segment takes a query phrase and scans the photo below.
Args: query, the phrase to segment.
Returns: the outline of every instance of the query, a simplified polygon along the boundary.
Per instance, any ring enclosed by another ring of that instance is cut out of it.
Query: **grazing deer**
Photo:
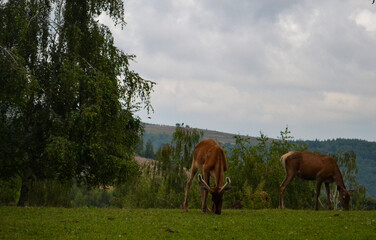
[[[308,152],[291,151],[281,156],[280,160],[286,172],[286,176],[280,187],[280,195],[279,208],[285,208],[284,199],[284,193],[288,185],[296,175],[305,180],[317,180],[316,191],[316,196],[315,209],[318,210],[318,200],[320,193],[322,183],[325,183],[329,209],[332,210],[330,199],[330,194],[329,183],[335,182],[339,193],[339,199],[344,210],[349,210],[350,193],[353,191],[347,190],[344,184],[343,178],[339,168],[333,158],[328,156],[322,155],[316,153]]]
[[[201,190],[202,202],[202,212],[204,213],[208,212],[207,203],[206,204],[208,191],[212,196],[212,211],[216,214],[221,214],[222,205],[224,192],[230,189],[230,180],[227,176],[225,185],[223,184],[224,180],[224,173],[227,169],[227,166],[225,153],[221,146],[214,140],[210,139],[207,139],[202,141],[195,147],[193,155],[193,160],[188,181],[186,186],[184,206],[184,210],[188,212],[188,197],[192,182],[198,170],[200,170],[203,174],[203,178],[199,173],[198,177],[200,185]],[[214,178],[215,182],[215,186],[210,188],[210,175]]]

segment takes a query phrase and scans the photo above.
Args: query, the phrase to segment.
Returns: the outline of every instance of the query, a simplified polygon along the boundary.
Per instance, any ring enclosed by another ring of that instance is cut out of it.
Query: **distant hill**
[[[170,143],[172,138],[172,134],[174,133],[176,127],[174,126],[160,125],[146,124],[144,125],[145,129],[145,134],[146,136],[151,135],[162,135],[161,139],[165,139],[166,141],[161,140],[161,144],[162,142],[166,143]],[[237,134],[234,134],[226,133],[215,131],[216,130],[198,129],[204,132],[204,139],[208,139],[209,138],[217,140],[219,143],[224,144],[234,144],[235,142],[234,136]],[[253,137],[251,137],[251,141],[252,145],[257,143],[257,138]],[[167,141],[168,137],[166,136],[170,136],[170,141]],[[148,139],[147,137],[146,140]]]
[[[358,176],[358,182],[366,187],[368,193],[374,198],[376,198],[376,142],[372,142],[356,139],[332,139],[334,140],[316,141],[310,141],[300,140],[295,142],[302,142],[308,145],[310,151],[318,151],[324,154],[327,153],[337,153],[340,151],[344,152],[346,151],[353,150],[357,157],[357,164],[359,169]],[[162,144],[171,143],[172,137],[176,127],[174,126],[157,125],[145,124],[144,143],[145,143],[150,139],[153,145],[155,153]],[[212,130],[201,129],[204,133],[204,139],[211,138],[216,140],[223,145],[233,144],[235,143],[234,134],[225,133]],[[251,136],[251,144],[257,144],[257,138]]]

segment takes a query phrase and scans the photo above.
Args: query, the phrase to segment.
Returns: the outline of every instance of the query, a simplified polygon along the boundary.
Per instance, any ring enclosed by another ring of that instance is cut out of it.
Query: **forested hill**
[[[296,142],[305,142],[309,147],[309,151],[318,151],[322,153],[334,153],[353,150],[357,157],[357,164],[359,169],[358,178],[358,182],[366,187],[368,193],[374,198],[376,198],[376,142],[371,142],[363,140],[353,139],[342,139],[338,139],[321,141],[314,141],[300,140]],[[170,143],[172,139],[172,135],[175,130],[175,126],[166,126],[145,124],[145,132],[143,141],[145,145],[149,139],[151,141],[155,152],[164,144]],[[200,129],[204,132],[204,138],[211,138],[215,139],[222,144],[232,144],[236,141],[234,138],[235,134],[224,133],[216,131]],[[251,144],[257,144],[257,138],[251,137]]]

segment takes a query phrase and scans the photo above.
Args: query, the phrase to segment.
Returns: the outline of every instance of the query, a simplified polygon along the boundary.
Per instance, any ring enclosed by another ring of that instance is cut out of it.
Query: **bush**
[[[185,188],[184,181],[183,184],[175,185],[173,189],[170,184],[173,184],[172,178],[165,178],[158,174],[149,167],[147,166],[141,169],[142,174],[123,185],[115,187],[114,196],[111,202],[111,205],[123,208],[182,208],[182,204],[184,200]],[[189,204],[190,208],[201,208],[201,195],[198,187],[192,186],[189,197]],[[187,178],[185,174],[183,178]]]
[[[28,206],[37,206],[60,207],[72,207],[71,203],[70,196],[72,188],[72,184],[68,182],[66,183],[61,183],[55,180],[41,180],[37,181],[33,181],[31,185],[28,197]]]
[[[0,206],[15,206],[17,203],[19,196],[19,191],[21,184],[21,182],[19,178],[15,178],[8,181],[0,180]]]
[[[79,186],[75,184],[71,193],[71,202],[73,207],[110,207],[113,196],[113,190],[112,188],[106,189],[100,188],[96,188],[90,189],[85,186]]]

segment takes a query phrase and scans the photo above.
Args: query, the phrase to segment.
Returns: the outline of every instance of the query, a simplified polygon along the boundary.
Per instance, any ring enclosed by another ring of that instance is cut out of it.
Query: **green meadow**
[[[179,209],[127,209],[105,208],[41,208],[27,207],[23,208],[9,207],[0,207],[0,239],[376,239],[376,211],[326,211],[269,209],[261,210],[224,210],[221,215],[203,214],[197,209],[191,210],[187,213]]]

